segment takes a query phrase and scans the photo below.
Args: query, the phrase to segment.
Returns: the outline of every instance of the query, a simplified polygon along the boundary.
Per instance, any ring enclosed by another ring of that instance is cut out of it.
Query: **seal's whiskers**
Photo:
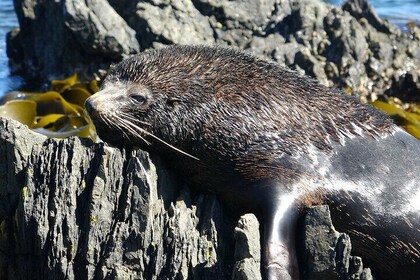
[[[119,112],[119,114],[120,114],[124,117],[131,120],[131,121],[140,123],[140,124],[144,125],[151,126],[151,124],[143,121],[137,120],[132,116],[128,114],[123,112]]]
[[[150,142],[148,141],[143,137],[139,134],[145,130],[141,128],[131,122],[126,120],[115,114],[113,114],[113,118],[121,125],[121,127],[125,128],[131,133],[135,136],[137,136],[148,145],[150,145]],[[131,138],[127,137],[128,140]]]
[[[156,136],[149,132],[145,130],[143,130],[143,132],[155,139],[171,148],[191,158],[196,160],[200,160],[200,159],[187,153],[176,147],[168,143]]]
[[[132,121],[126,120],[129,119],[137,122],[138,121],[128,117],[127,114],[121,114],[128,119],[124,119],[114,114],[113,115],[120,124],[136,136],[140,138],[148,144],[151,144],[145,140],[144,137],[140,136],[140,132],[150,136],[151,137],[167,146],[176,151],[183,154],[196,160],[200,159],[170,144],[158,137],[142,128]]]
[[[103,119],[106,125],[112,128],[113,127],[114,127],[120,131],[122,132],[124,138],[125,137],[126,139],[130,139],[126,132],[120,127],[116,124],[122,124],[118,121],[118,119],[116,123],[111,122],[108,116],[104,114]]]

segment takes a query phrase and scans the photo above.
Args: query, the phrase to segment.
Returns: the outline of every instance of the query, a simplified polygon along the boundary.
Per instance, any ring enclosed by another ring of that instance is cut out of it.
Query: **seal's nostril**
[[[93,101],[89,98],[85,101],[84,105],[86,109],[86,111],[90,114],[95,110],[95,106],[93,105]]]

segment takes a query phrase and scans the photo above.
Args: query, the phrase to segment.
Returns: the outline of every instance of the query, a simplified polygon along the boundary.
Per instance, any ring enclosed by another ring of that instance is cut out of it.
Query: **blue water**
[[[18,25],[16,16],[14,12],[13,1],[11,0],[0,0],[0,97],[10,90],[18,88],[22,83],[22,78],[15,76],[10,76],[8,65],[8,61],[6,53],[6,35],[9,30]]]
[[[6,34],[13,26],[18,26],[17,19],[14,13],[13,0],[0,0],[0,96],[3,96],[5,92],[18,88],[22,82],[20,78],[15,76],[13,77],[9,75],[8,62],[6,54],[6,46],[5,42]],[[371,0],[370,3],[374,6],[376,11],[379,15],[388,19],[402,28],[408,21],[415,21],[420,22],[420,0]],[[328,2],[336,5],[340,5],[345,1],[341,0],[324,0]]]

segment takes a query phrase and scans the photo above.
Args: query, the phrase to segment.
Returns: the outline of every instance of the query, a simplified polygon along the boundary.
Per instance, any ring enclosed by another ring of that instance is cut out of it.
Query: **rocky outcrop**
[[[230,216],[214,195],[196,194],[175,180],[161,161],[140,150],[130,151],[121,150],[103,144],[77,138],[49,139],[32,131],[18,122],[0,119],[0,155],[4,160],[0,164],[0,279],[18,280],[23,279],[231,279],[261,279],[260,260],[259,224],[254,215],[248,214],[240,218],[238,222]],[[303,249],[299,252],[303,279],[324,279],[325,274],[334,279],[370,279],[368,270],[362,269],[360,258],[350,256],[351,245],[347,235],[336,232],[331,223],[328,207],[320,206],[308,210],[308,215],[301,231],[305,237],[301,241]]]
[[[223,214],[223,210],[215,197],[210,195],[193,196],[187,188],[178,186],[157,158],[154,165],[148,154],[141,151],[128,152],[90,141],[77,138],[70,138],[62,140],[46,138],[29,130],[24,126],[14,121],[0,120],[0,154],[6,161],[1,161],[1,204],[0,279],[175,279],[222,279],[230,275],[233,262],[233,235],[234,223]]]
[[[348,279],[373,280],[370,269],[363,267],[363,262],[361,258],[350,254],[352,248],[350,238],[347,234],[337,232],[333,227],[328,206],[318,206],[309,209],[306,215],[303,228],[304,240],[304,249],[303,256],[305,264],[303,274],[303,279]]]
[[[10,59],[11,72],[21,74],[30,79],[40,78],[46,80],[78,72],[87,77],[99,69],[107,69],[112,62],[118,61],[130,54],[139,52],[140,48],[136,37],[136,33],[112,7],[107,1],[101,0],[74,1],[70,0],[58,1],[42,1],[25,0],[21,1],[14,1],[20,27],[9,33],[8,38],[8,55]]]
[[[84,79],[108,68],[112,62],[117,62],[127,55],[151,48],[156,48],[171,44],[213,44],[228,45],[245,49],[308,74],[329,86],[337,86],[366,98],[374,98],[381,94],[397,94],[410,91],[400,96],[408,101],[419,100],[420,29],[412,23],[409,32],[402,33],[397,27],[378,17],[366,0],[349,0],[340,7],[334,7],[317,0],[237,0],[233,1],[221,0],[182,0],[178,1],[156,0],[141,1],[93,0],[65,0],[61,1],[14,0],[21,28],[8,33],[8,51],[12,73],[22,73],[27,77],[48,79],[67,76],[77,71]]]

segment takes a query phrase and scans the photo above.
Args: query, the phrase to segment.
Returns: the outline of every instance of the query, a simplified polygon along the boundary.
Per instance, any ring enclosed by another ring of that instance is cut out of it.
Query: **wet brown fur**
[[[307,149],[312,145],[328,153],[332,148],[332,143],[340,141],[340,137],[359,134],[355,126],[364,134],[374,137],[392,131],[392,122],[381,113],[367,105],[362,105],[353,97],[345,96],[341,91],[325,87],[314,80],[273,63],[258,59],[243,52],[224,48],[175,46],[159,50],[148,51],[124,61],[113,68],[105,80],[105,84],[114,82],[142,84],[150,90],[160,105],[151,107],[147,119],[155,129],[154,134],[200,158],[207,157],[220,161],[226,160],[234,163],[236,171],[242,174],[247,180],[256,181],[262,178],[299,177],[305,170],[279,164],[277,158],[287,156],[294,165],[293,157],[307,153]],[[128,112],[135,115],[139,112]],[[177,101],[171,102],[174,97]]]

